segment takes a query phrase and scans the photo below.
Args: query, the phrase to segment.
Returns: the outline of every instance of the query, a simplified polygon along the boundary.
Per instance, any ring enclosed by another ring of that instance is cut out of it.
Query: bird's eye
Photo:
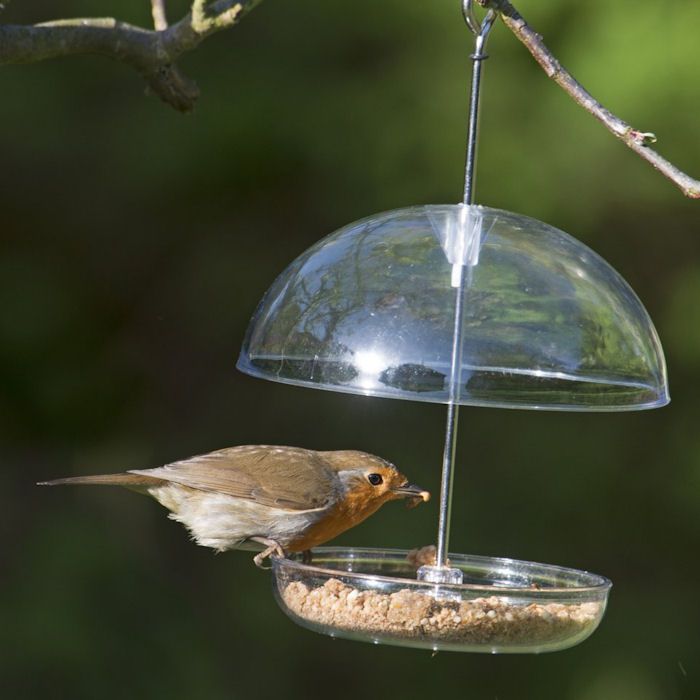
[[[383,479],[381,475],[379,474],[373,473],[368,475],[368,480],[371,485],[376,486],[377,486],[383,483]]]

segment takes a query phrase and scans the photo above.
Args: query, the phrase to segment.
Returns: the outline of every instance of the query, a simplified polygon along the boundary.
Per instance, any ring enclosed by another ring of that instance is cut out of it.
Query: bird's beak
[[[414,507],[423,502],[427,502],[430,498],[430,493],[421,487],[413,484],[405,484],[405,485],[391,489],[397,498],[406,498],[411,499],[407,502],[408,507]]]

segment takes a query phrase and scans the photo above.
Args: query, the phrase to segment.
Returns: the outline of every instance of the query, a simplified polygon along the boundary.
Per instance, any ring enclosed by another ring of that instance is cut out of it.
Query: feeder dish
[[[335,548],[324,547],[313,551],[313,564],[304,565],[298,555],[288,559],[272,557],[274,595],[283,610],[293,621],[316,632],[355,640],[437,650],[495,653],[531,653],[560,650],[580,643],[596,629],[603,616],[611,583],[605,578],[583,571],[508,559],[450,554],[450,564],[463,572],[464,584],[435,584],[416,580],[416,569],[403,550]]]

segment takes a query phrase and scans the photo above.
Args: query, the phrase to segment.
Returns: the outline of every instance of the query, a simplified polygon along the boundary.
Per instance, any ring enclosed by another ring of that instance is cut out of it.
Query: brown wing
[[[228,448],[148,470],[130,470],[130,473],[157,478],[201,490],[218,492],[255,501],[263,505],[298,510],[321,508],[332,502],[340,487],[339,479],[317,452],[300,448],[265,446],[240,446]]]

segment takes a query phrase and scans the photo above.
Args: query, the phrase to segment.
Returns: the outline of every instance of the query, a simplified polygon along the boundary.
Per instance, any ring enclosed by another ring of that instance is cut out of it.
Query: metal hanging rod
[[[456,298],[451,367],[450,386],[441,483],[436,560],[436,567],[448,570],[448,557],[449,535],[459,412],[461,365],[463,342],[463,314],[465,294],[469,284],[470,272],[463,265],[460,275]],[[481,70],[483,61],[488,57],[485,51],[486,42],[496,18],[496,12],[490,9],[480,23],[476,18],[472,0],[463,0],[462,7],[465,20],[469,28],[476,38],[474,51],[470,56],[473,62],[468,123],[467,146],[463,204],[469,205],[473,204],[479,98],[481,85]]]

